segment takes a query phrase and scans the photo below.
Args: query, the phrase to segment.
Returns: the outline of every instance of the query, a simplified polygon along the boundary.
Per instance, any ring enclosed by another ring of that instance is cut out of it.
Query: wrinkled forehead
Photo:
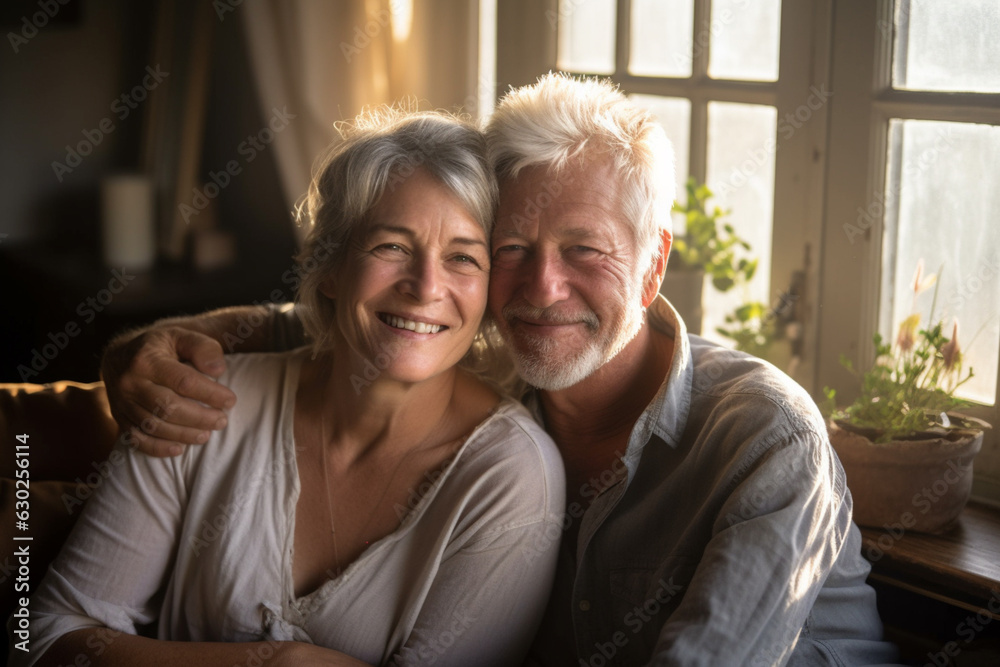
[[[622,211],[622,186],[612,164],[607,160],[592,160],[576,164],[567,165],[559,169],[543,166],[537,166],[524,169],[515,177],[506,179],[501,183],[500,198],[494,237],[534,236],[540,233],[557,233],[563,236],[584,238],[588,236],[627,233],[628,226]]]

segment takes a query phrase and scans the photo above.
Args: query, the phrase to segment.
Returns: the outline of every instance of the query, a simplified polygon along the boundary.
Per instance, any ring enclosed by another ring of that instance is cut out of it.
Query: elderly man
[[[884,642],[858,530],[851,522],[851,501],[842,469],[828,443],[824,423],[809,396],[786,376],[765,363],[688,335],[682,320],[658,292],[671,242],[672,153],[660,126],[607,83],[548,75],[532,86],[510,92],[500,104],[486,129],[502,191],[493,243],[490,308],[522,378],[531,386],[524,398],[560,448],[566,466],[568,494],[559,568],[548,611],[529,660],[542,665],[853,665],[885,663],[895,658],[895,648]],[[215,376],[222,368],[221,348],[203,335],[222,341],[238,321],[260,312],[235,310],[156,329],[114,348],[105,364],[119,421],[146,425],[136,439],[152,454],[176,453],[179,442],[204,442],[204,431],[225,419],[219,409],[236,400],[228,391],[177,362],[178,357]],[[249,347],[276,346],[287,326],[248,326]],[[174,406],[163,419],[151,418],[165,403]],[[268,323],[278,325],[290,318],[272,316]]]

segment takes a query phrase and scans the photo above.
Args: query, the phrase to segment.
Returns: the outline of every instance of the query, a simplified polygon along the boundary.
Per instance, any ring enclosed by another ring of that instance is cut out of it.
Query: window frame
[[[837,2],[831,55],[833,98],[830,131],[830,160],[825,187],[826,200],[819,301],[821,309],[817,375],[848,401],[857,394],[857,381],[838,364],[841,351],[851,357],[858,368],[869,367],[874,360],[872,334],[885,324],[879,317],[883,283],[882,261],[884,236],[884,219],[864,230],[864,237],[851,244],[844,228],[849,224],[857,226],[859,208],[864,210],[885,191],[890,118],[1000,124],[1000,94],[959,93],[892,89],[894,0],[842,0]],[[1000,501],[1000,451],[995,428],[985,433],[983,448],[976,461],[973,495],[983,499]],[[964,411],[1000,428],[1000,399],[992,406],[977,406]],[[871,30],[856,30],[859,25],[871,26]],[[843,266],[851,266],[857,270],[844,272]]]

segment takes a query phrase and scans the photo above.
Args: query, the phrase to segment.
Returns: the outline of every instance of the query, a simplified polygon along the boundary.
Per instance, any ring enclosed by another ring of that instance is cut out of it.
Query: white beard
[[[502,326],[501,331],[510,347],[517,371],[526,382],[539,389],[554,391],[568,388],[586,379],[614,358],[639,332],[643,323],[643,310],[639,305],[638,295],[628,294],[622,300],[621,307],[625,309],[618,321],[610,323],[607,331],[602,335],[596,335],[580,350],[574,354],[559,351],[559,341],[546,337],[512,336],[509,330]],[[510,323],[511,314],[529,309],[535,319],[546,319],[543,310],[522,306],[504,310],[505,325]],[[599,326],[596,314],[589,312],[584,320],[590,331],[596,332]]]

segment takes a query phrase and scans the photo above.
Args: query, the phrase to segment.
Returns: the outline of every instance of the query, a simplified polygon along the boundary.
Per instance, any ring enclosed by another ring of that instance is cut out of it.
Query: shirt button
[[[580,610],[585,612],[590,610],[590,602],[587,600],[580,600],[579,603],[579,608]]]

